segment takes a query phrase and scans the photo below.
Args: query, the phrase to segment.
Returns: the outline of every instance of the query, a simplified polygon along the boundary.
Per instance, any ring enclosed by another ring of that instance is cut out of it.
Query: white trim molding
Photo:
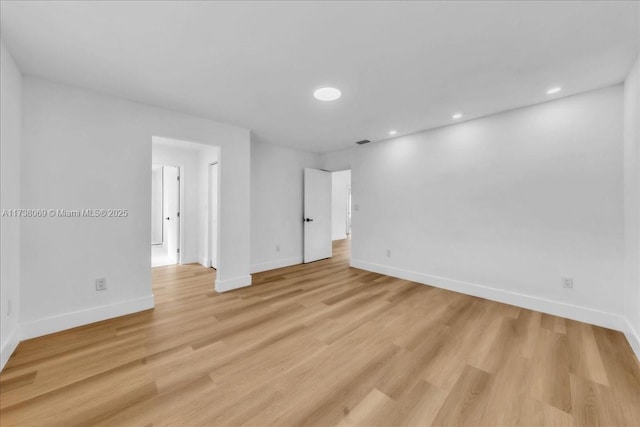
[[[2,370],[17,347],[20,342],[20,332],[19,325],[15,325],[17,326],[11,330],[6,340],[4,345],[0,349],[0,372]]]
[[[352,259],[350,263],[352,267],[416,282],[422,284],[436,287],[528,309],[571,319],[595,325],[626,332],[627,328],[623,326],[626,321],[619,315],[586,307],[568,304],[547,299],[487,286],[411,271],[355,259]]]
[[[303,260],[302,256],[297,256],[295,257],[279,259],[251,265],[251,273],[255,273],[272,270],[289,266],[301,264]]]
[[[21,339],[25,340],[61,331],[96,322],[134,313],[154,308],[154,296],[152,294],[147,296],[120,302],[62,314],[40,319],[26,323],[20,324]]]
[[[631,322],[626,318],[622,318],[622,327],[621,329],[624,333],[631,347],[640,362],[640,335],[632,326]]]
[[[199,258],[197,257],[190,257],[182,260],[181,261],[181,265],[197,263],[199,264]]]
[[[247,276],[242,276],[224,280],[216,279],[215,284],[215,290],[220,293],[251,286],[252,280],[251,275],[245,275]]]

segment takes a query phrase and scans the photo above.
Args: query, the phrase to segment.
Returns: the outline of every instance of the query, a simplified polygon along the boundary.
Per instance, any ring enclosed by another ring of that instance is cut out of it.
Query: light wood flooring
[[[285,426],[514,425],[617,425],[640,426],[640,368],[622,333],[348,267],[348,241],[336,242],[333,259],[253,275],[254,286],[220,295],[213,291],[214,271],[197,265],[159,267],[153,270],[156,309],[22,342],[0,376],[0,425],[59,426],[89,425],[132,426],[161,426],[278,425]]]

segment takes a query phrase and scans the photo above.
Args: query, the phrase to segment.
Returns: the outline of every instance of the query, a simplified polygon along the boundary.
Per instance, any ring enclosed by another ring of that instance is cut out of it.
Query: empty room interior
[[[455,426],[640,426],[640,1],[14,1],[0,1],[1,196],[0,265],[0,426]]]

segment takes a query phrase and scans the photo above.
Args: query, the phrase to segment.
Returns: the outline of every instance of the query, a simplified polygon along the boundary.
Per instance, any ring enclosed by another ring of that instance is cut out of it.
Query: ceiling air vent
[[[372,142],[369,140],[365,139],[363,140],[357,141],[356,144],[361,145],[366,144]]]

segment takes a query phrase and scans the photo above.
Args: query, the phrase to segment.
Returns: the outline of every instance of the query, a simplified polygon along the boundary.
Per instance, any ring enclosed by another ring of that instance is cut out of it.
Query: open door
[[[332,256],[332,234],[331,213],[332,179],[330,172],[316,169],[304,168],[304,262],[307,263],[330,257]]]
[[[179,253],[180,213],[180,182],[179,167],[165,166],[164,169],[164,232],[168,258],[175,263],[179,262]]]
[[[151,205],[151,245],[162,245],[163,243],[163,196],[163,167],[160,165],[152,165],[152,187],[151,194],[152,192]]]

